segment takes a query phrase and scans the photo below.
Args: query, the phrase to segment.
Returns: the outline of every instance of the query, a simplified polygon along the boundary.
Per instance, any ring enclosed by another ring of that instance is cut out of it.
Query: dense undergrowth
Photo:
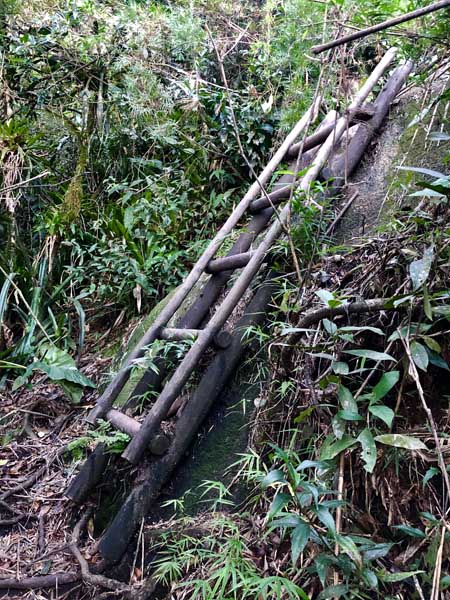
[[[420,3],[402,0],[327,3],[296,0],[264,3],[204,2],[92,2],[3,3],[0,36],[1,185],[0,196],[0,367],[4,367],[3,389],[26,385],[35,372],[59,383],[72,401],[79,402],[84,388],[95,385],[75,367],[87,345],[92,349],[104,330],[139,313],[146,312],[179,283],[219,224],[224,221],[251,177],[246,159],[241,157],[211,35],[223,58],[242,144],[253,168],[259,171],[282,136],[309,105],[321,66],[309,54],[310,45],[339,31],[345,19],[359,26],[417,7]],[[235,466],[236,481],[249,487],[246,506],[234,507],[229,491],[215,481],[204,485],[214,504],[199,518],[183,517],[183,501],[174,502],[178,513],[161,534],[161,525],[147,530],[158,556],[150,569],[167,597],[214,599],[254,598],[447,598],[449,531],[448,386],[450,374],[448,265],[450,258],[448,154],[437,172],[404,170],[389,189],[397,204],[377,235],[351,248],[334,247],[323,214],[297,205],[304,224],[290,232],[302,267],[302,290],[296,277],[288,274],[281,283],[270,328],[252,332],[267,350],[272,382],[259,400],[251,448]],[[432,17],[338,54],[327,73],[326,109],[337,108],[352,91],[354,81],[369,72],[386,46],[393,43],[418,63],[414,82],[420,86],[435,66],[445,64],[448,47],[448,20]],[[415,116],[433,143],[448,144],[448,130],[434,131],[428,116],[448,101],[448,91],[432,96]],[[374,300],[376,310],[337,317],[334,313],[361,298]],[[325,307],[328,316],[305,321],[305,312]]]

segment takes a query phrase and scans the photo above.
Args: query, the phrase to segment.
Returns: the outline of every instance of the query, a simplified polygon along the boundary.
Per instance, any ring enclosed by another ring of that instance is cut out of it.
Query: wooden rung
[[[140,423],[131,417],[120,411],[115,409],[110,409],[106,414],[106,419],[117,429],[127,434],[132,437],[139,431],[140,427]]]
[[[200,330],[196,329],[171,328],[167,327],[162,329],[160,334],[160,338],[165,340],[172,341],[194,340],[198,337]]]
[[[279,187],[274,191],[273,191],[268,194],[268,198],[264,196],[255,200],[250,203],[249,208],[249,212],[252,214],[256,213],[272,205],[276,206],[282,202],[282,201],[290,196],[291,191],[293,187],[293,183]]]
[[[207,273],[217,273],[223,271],[241,268],[245,266],[249,261],[252,255],[252,252],[245,252],[237,254],[216,259],[210,261],[206,269],[205,269]]]
[[[140,428],[140,423],[133,418],[118,410],[114,409],[110,409],[106,415],[107,420],[117,429],[127,434],[131,437],[137,434]],[[170,445],[170,438],[163,433],[159,433],[150,441],[149,449],[151,453],[160,456],[166,452]]]
[[[160,338],[169,341],[183,341],[196,340],[202,330],[195,329],[167,328],[163,328],[161,331]],[[227,348],[231,342],[231,334],[224,330],[220,330],[213,338],[213,343],[216,348],[223,349]]]

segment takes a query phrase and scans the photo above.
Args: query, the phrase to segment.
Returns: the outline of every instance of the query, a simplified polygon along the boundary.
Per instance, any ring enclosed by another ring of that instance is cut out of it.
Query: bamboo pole
[[[205,350],[209,347],[214,336],[221,328],[231,314],[248,287],[253,278],[258,271],[272,245],[281,234],[289,218],[290,212],[290,204],[288,203],[274,222],[220,306],[209,322],[207,327],[201,331],[195,343],[189,350],[151,409],[143,422],[139,431],[133,438],[122,455],[126,459],[133,464],[137,463],[144,452],[147,445],[158,429],[167,412],[189,378]],[[340,139],[347,128],[347,117],[343,116],[337,121],[335,129],[329,136],[320,149],[311,167],[302,179],[299,187],[308,198],[311,185],[316,179],[331,153],[336,142]],[[393,60],[396,54],[396,48],[391,48],[385,55],[361,88],[349,108],[352,109],[360,106],[366,99],[381,76]]]
[[[181,305],[201,276],[223,242],[233,230],[247,210],[250,203],[261,191],[261,187],[265,185],[285,155],[289,148],[303,131],[316,119],[320,105],[320,99],[316,99],[303,116],[294,127],[269,162],[258,179],[252,185],[192,269],[190,273],[141,339],[135,348],[129,355],[126,363],[116,375],[98,400],[97,404],[88,416],[87,421],[93,424],[99,418],[103,417],[114,401],[128,379],[135,360],[144,356],[146,347],[158,338],[161,328],[164,327]]]
[[[326,43],[311,47],[311,52],[315,55],[344,44],[367,36],[371,34],[420,17],[450,6],[450,0],[441,0],[441,1],[405,14],[395,18],[387,20],[378,24]]]

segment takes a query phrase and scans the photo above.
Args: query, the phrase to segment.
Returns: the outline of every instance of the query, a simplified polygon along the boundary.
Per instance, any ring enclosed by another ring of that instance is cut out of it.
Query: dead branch
[[[63,573],[59,573],[42,576],[38,576],[26,577],[22,579],[16,579],[12,578],[6,579],[0,579],[0,589],[5,590],[14,589],[18,590],[37,589],[55,587],[69,584],[77,582],[81,579],[81,574],[73,572],[65,572]]]
[[[394,310],[388,303],[391,298],[379,298],[377,299],[371,299],[345,304],[335,307],[323,307],[311,311],[305,314],[297,324],[297,329],[307,329],[316,324],[321,320],[325,318],[331,319],[337,316],[345,316],[351,314],[360,314],[370,312],[376,312],[384,310]],[[302,335],[303,331],[293,332],[291,338],[293,340]]]
[[[112,593],[117,595],[122,594],[122,598],[126,600],[146,600],[153,592],[156,587],[157,581],[152,577],[148,577],[142,585],[138,586],[132,586],[100,574],[95,574],[90,571],[88,563],[78,547],[78,543],[81,532],[85,526],[93,511],[92,507],[89,507],[74,528],[71,541],[67,546],[80,565],[82,579],[87,583],[98,587],[105,588],[110,591],[105,594],[99,594],[100,598],[109,598]]]
[[[441,1],[405,14],[359,31],[337,39],[330,42],[312,47],[310,51],[314,54],[318,54],[322,52],[367,36],[371,34],[420,17],[436,11],[450,6],[450,0],[441,0]]]

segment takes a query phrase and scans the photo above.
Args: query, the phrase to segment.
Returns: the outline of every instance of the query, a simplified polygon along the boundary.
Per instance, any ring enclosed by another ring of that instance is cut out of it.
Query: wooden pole
[[[441,1],[405,14],[395,18],[387,20],[378,24],[342,37],[327,43],[311,47],[312,54],[317,54],[344,44],[367,36],[373,33],[387,29],[394,26],[423,16],[450,6],[450,0],[441,0]]]
[[[169,409],[188,380],[203,354],[210,345],[213,338],[218,332],[231,314],[261,266],[269,250],[284,230],[290,214],[290,205],[287,204],[274,222],[220,306],[209,322],[207,327],[201,331],[196,341],[187,353],[171,378],[166,384],[163,390],[144,420],[139,431],[133,438],[121,456],[133,464],[138,462],[145,450],[149,442],[158,429],[162,421],[166,416]],[[347,128],[347,117],[342,117],[337,121],[335,129],[329,136],[320,149],[311,167],[302,179],[299,187],[308,198],[311,184],[315,181],[331,153],[335,144],[342,136]],[[362,105],[384,72],[395,58],[396,48],[391,48],[385,55],[361,88],[349,108],[352,109]]]

